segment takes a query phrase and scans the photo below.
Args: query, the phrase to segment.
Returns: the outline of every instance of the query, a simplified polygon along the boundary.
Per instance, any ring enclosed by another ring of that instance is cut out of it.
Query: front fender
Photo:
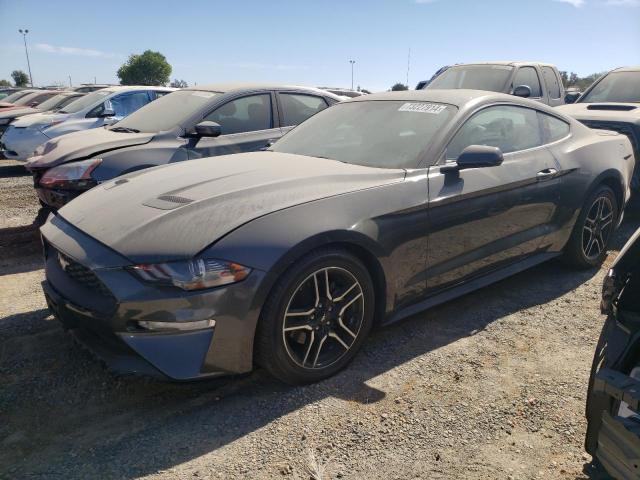
[[[255,301],[261,304],[275,282],[290,265],[312,250],[329,245],[340,245],[351,249],[363,259],[376,281],[385,285],[382,294],[385,312],[424,294],[425,283],[422,279],[426,264],[428,218],[427,213],[425,180],[394,184],[327,198],[289,208],[260,217],[236,229],[202,252],[204,256],[237,262],[268,273]]]

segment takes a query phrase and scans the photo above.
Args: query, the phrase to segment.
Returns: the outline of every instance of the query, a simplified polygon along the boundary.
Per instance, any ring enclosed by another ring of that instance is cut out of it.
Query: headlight
[[[92,171],[103,161],[99,158],[63,164],[52,168],[46,171],[39,181],[39,185],[46,188],[55,188],[75,190],[85,190],[93,187],[98,184],[91,176]]]
[[[45,151],[45,147],[46,143],[39,145],[33,153],[33,156],[41,156],[43,155]]]
[[[65,121],[62,119],[59,120],[54,120],[48,123],[41,126],[40,129],[43,130],[50,128],[63,122]]]
[[[252,270],[236,263],[202,258],[185,261],[138,265],[129,268],[130,271],[146,282],[162,286],[174,286],[189,291],[215,287],[234,283],[244,280]]]

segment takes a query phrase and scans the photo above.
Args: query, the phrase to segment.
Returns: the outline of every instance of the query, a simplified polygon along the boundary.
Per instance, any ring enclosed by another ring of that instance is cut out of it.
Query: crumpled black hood
[[[278,210],[323,198],[405,180],[405,171],[401,169],[382,169],[353,165],[324,159],[272,152],[255,152],[195,160],[153,168],[116,179],[94,188],[62,208],[59,213],[64,219],[90,236],[137,263],[175,259],[190,258],[231,231],[252,220]]]
[[[50,168],[67,162],[91,157],[110,150],[148,143],[153,137],[154,133],[134,133],[114,132],[105,128],[96,128],[67,134],[49,141],[44,148],[44,154],[35,157],[24,166],[30,170]]]

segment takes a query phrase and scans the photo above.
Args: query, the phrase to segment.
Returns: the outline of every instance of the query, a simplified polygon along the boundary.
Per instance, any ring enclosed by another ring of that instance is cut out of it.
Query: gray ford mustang
[[[307,383],[331,376],[349,363],[373,326],[387,324],[560,255],[578,267],[593,267],[603,261],[609,240],[630,195],[629,183],[635,160],[629,139],[614,132],[594,131],[540,103],[501,94],[466,90],[388,92],[359,97],[318,113],[288,133],[267,151],[232,155],[153,168],[104,183],[65,206],[41,228],[46,258],[46,280],[43,285],[50,309],[74,335],[119,371],[155,373],[181,380],[249,371],[257,363],[288,383]]]

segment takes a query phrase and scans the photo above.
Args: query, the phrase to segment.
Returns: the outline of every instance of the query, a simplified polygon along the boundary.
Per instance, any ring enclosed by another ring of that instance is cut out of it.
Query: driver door
[[[452,138],[439,165],[429,168],[429,213],[430,227],[427,288],[430,294],[517,261],[534,253],[540,245],[554,209],[554,202],[549,192],[559,189],[559,180],[553,176],[558,167],[555,160],[545,147],[536,111],[528,108],[506,105],[495,105],[483,109],[469,118]],[[440,165],[455,161],[463,150],[469,145],[488,145],[500,148],[504,155],[503,164],[495,167],[473,168],[445,174],[440,171]]]
[[[200,158],[254,151],[266,147],[269,142],[278,139],[281,135],[281,130],[275,126],[275,121],[273,95],[269,93],[260,93],[236,98],[218,107],[203,118],[203,121],[212,121],[218,123],[222,128],[222,134],[216,138],[205,137],[198,139],[191,139],[187,147],[188,153],[190,159]]]

